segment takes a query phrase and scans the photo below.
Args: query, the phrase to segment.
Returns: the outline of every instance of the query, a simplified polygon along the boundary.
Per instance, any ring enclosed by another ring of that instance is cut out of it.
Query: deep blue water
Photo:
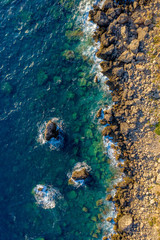
[[[109,186],[114,175],[109,166],[108,158],[104,152],[101,133],[95,114],[99,108],[111,102],[109,93],[104,92],[102,88],[93,82],[95,74],[90,72],[94,63],[84,56],[78,46],[83,45],[83,26],[76,24],[76,15],[81,17],[78,8],[80,0],[59,1],[47,0],[1,0],[0,5],[0,110],[0,127],[1,131],[0,146],[1,151],[0,184],[0,239],[7,240],[31,240],[42,236],[46,240],[63,239],[70,240],[74,239],[81,240],[100,238],[105,230],[103,226],[105,216],[109,210],[109,206],[105,204],[97,206],[96,202],[100,199],[105,199],[106,190]],[[39,130],[44,123],[54,117],[60,119],[63,123],[66,140],[64,148],[60,151],[54,151],[46,144],[42,144],[38,141],[39,135]],[[36,205],[32,190],[39,183],[50,185],[58,189],[63,197],[56,205],[54,209],[46,210]],[[76,189],[68,184],[68,179],[67,175],[72,169],[76,163],[84,160],[92,169],[94,185]],[[88,208],[88,212],[83,211],[84,207]],[[93,42],[90,38],[88,42]]]

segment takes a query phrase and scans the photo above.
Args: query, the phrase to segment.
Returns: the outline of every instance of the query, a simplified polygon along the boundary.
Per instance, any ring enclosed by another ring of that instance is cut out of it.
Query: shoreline
[[[122,171],[125,175],[122,181],[115,186],[116,193],[113,198],[109,196],[107,200],[112,200],[115,205],[117,212],[117,216],[114,220],[116,223],[114,227],[116,233],[111,236],[111,239],[160,239],[159,197],[160,193],[160,136],[154,133],[160,118],[160,99],[159,80],[160,52],[159,48],[160,44],[159,30],[160,16],[158,13],[160,9],[160,1],[136,1],[126,6],[114,3],[110,0],[106,0],[101,7],[95,6],[89,15],[90,19],[99,26],[94,35],[95,41],[100,41],[100,48],[96,55],[103,60],[100,64],[102,69],[102,73],[109,78],[106,83],[112,91],[112,99],[115,104],[112,108],[105,111],[103,122],[109,124],[102,132],[103,136],[111,136],[118,144],[119,153],[116,158]],[[119,159],[124,159],[124,164],[120,163]],[[105,235],[103,239],[109,239]]]

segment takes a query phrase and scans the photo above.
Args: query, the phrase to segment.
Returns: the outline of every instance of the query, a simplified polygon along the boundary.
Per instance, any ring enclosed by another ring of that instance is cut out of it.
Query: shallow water
[[[109,92],[103,90],[102,85],[98,85],[93,82],[95,74],[95,59],[88,54],[93,52],[91,34],[87,35],[86,15],[84,13],[93,1],[86,2],[72,1],[25,0],[20,1],[10,0],[3,0],[0,4],[1,27],[0,34],[1,41],[0,50],[0,76],[1,80],[0,101],[0,120],[1,136],[0,143],[1,153],[0,184],[1,191],[0,200],[0,239],[10,240],[33,239],[43,236],[46,240],[61,239],[69,240],[74,239],[85,240],[99,238],[109,229],[103,227],[105,217],[112,206],[107,204],[99,204],[98,199],[105,199],[106,188],[110,186],[115,174],[108,164],[108,157],[105,153],[100,129],[95,114],[99,107],[112,103]],[[66,139],[64,148],[60,151],[52,150],[49,145],[39,142],[40,130],[44,123],[54,117],[62,121]],[[36,205],[32,190],[38,184],[44,184],[51,185],[57,189],[63,197],[57,202],[55,208],[49,210],[43,209]],[[76,162],[86,162],[92,169],[95,184],[77,189],[68,185],[68,174],[73,168]]]

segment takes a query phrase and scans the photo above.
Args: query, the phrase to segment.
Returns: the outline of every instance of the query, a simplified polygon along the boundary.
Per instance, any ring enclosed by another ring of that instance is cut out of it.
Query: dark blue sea
[[[41,238],[48,240],[85,240],[100,239],[111,230],[112,224],[106,222],[106,217],[112,215],[113,206],[105,200],[106,194],[111,192],[110,188],[115,177],[116,173],[106,152],[101,132],[102,128],[96,117],[96,113],[100,107],[104,108],[112,103],[109,91],[102,83],[96,84],[93,80],[98,70],[95,55],[95,47],[92,37],[95,26],[87,21],[88,13],[95,1],[89,0],[1,0],[0,5],[0,127],[1,131],[0,146],[0,240],[34,240]],[[62,123],[65,136],[64,148],[60,149],[53,149],[49,144],[44,143],[41,130],[47,121],[55,117]],[[36,203],[32,190],[38,184],[50,185],[61,193],[61,198],[57,201],[54,209],[44,209]],[[77,162],[84,162],[91,167],[91,171],[94,181],[90,185],[77,188],[68,184],[68,176]]]

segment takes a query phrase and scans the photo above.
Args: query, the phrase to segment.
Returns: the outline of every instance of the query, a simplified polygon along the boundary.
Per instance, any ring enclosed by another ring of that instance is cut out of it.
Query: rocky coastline
[[[131,2],[120,1],[106,0],[101,7],[97,5],[90,11],[89,18],[98,26],[94,36],[95,41],[100,41],[100,47],[96,55],[103,60],[100,64],[104,75],[108,77],[107,84],[112,92],[113,107],[104,111],[104,119],[100,121],[103,125],[108,124],[101,133],[105,136],[112,136],[114,141],[118,143],[118,153],[116,157],[117,161],[124,158],[124,164],[119,163],[121,170],[125,175],[122,182],[118,183],[115,187],[117,191],[115,197],[108,196],[108,200],[113,200],[117,211],[117,216],[114,220],[115,224],[114,228],[116,233],[111,236],[104,236],[103,240],[110,238],[113,240],[118,239],[156,240],[160,239],[160,134],[159,130],[160,120],[160,20],[160,0],[142,0]]]

